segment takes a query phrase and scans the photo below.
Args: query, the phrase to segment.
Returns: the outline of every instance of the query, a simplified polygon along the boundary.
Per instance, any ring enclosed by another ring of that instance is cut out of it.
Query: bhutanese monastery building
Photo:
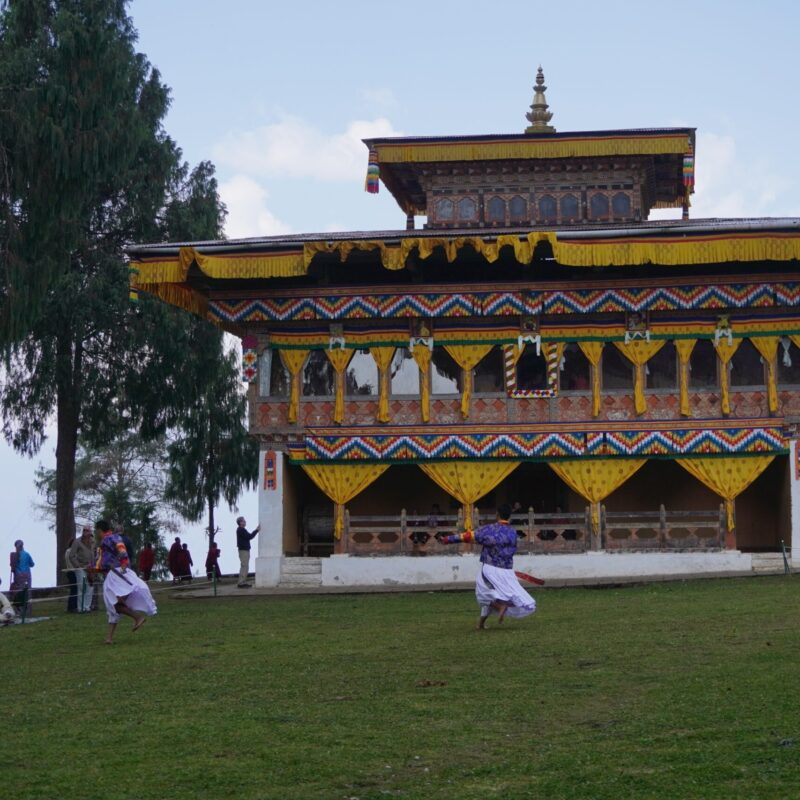
[[[514,523],[521,533],[518,566],[552,580],[737,573],[782,567],[800,530],[800,463],[797,438],[800,415],[800,219],[689,219],[694,184],[695,129],[679,128],[563,132],[553,129],[540,68],[526,130],[518,134],[370,139],[365,142],[369,192],[383,184],[401,207],[405,225],[397,230],[293,235],[230,241],[131,246],[133,286],[208,319],[242,339],[244,379],[249,383],[250,430],[261,444],[256,583],[261,586],[303,582],[330,585],[432,584],[471,581],[477,568],[476,553],[438,546],[433,533],[479,524],[503,501],[515,504]],[[681,220],[648,221],[651,210],[682,208]]]

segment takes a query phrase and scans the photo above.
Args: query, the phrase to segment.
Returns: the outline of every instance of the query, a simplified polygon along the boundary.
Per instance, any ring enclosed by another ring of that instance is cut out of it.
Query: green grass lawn
[[[52,621],[0,630],[4,707],[0,782],[3,798],[192,799],[196,798],[377,799],[382,798],[800,798],[800,726],[796,697],[800,687],[800,580],[791,576],[661,584],[602,590],[581,588],[537,591],[539,610],[534,616],[474,631],[477,607],[471,593],[345,595],[188,600],[159,595],[160,614],[134,635],[125,619],[112,647],[104,646],[105,614],[65,615],[57,606],[36,608],[56,615]]]

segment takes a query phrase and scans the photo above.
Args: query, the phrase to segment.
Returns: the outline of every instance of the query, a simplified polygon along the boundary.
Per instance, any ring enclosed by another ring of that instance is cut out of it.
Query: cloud
[[[245,175],[238,174],[220,184],[220,195],[228,210],[228,216],[226,222],[226,234],[230,239],[287,234],[292,232],[290,226],[277,219],[267,207],[268,192],[254,179]]]
[[[766,216],[786,213],[781,196],[791,188],[791,183],[764,157],[751,158],[739,156],[734,136],[709,133],[701,134],[697,136],[696,192],[692,200],[692,218],[723,217]]]
[[[368,152],[361,139],[400,135],[384,117],[369,121],[359,120],[350,122],[343,133],[327,135],[299,117],[286,116],[280,122],[249,131],[232,132],[213,149],[213,156],[216,163],[237,173],[266,178],[310,178],[322,181],[337,181],[364,180]]]
[[[796,216],[798,212],[797,203],[791,195],[792,184],[765,155],[741,151],[734,136],[711,133],[697,133],[696,183],[690,213],[691,219]],[[681,219],[679,210],[653,210],[649,219]]]

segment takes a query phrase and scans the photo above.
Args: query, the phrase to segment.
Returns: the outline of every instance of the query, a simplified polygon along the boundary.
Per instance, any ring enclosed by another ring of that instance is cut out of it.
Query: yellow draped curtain
[[[472,507],[474,503],[498,485],[519,465],[519,461],[479,461],[475,462],[465,461],[447,461],[441,462],[419,463],[419,467],[438,485],[464,505],[465,517],[465,527],[468,531],[473,529]]]
[[[562,480],[591,504],[592,525],[595,532],[599,530],[599,519],[600,503],[634,474],[645,463],[646,459],[581,459],[547,462]]]
[[[300,378],[303,366],[305,362],[309,352],[308,350],[279,350],[280,356],[283,363],[290,374],[291,378],[290,400],[288,414],[288,422],[293,423],[297,422],[299,404],[300,390]]]
[[[798,347],[800,347],[800,334],[790,334],[789,337],[792,342]]]
[[[376,363],[379,373],[379,401],[377,419],[380,422],[388,422],[390,419],[389,408],[389,399],[390,379],[389,370],[395,351],[395,347],[371,347],[370,351]]]
[[[768,406],[771,414],[777,413],[779,404],[778,400],[777,381],[777,356],[780,343],[780,337],[752,337],[751,341],[758,351],[765,362],[767,366]]]
[[[384,464],[358,464],[354,465],[332,464],[302,464],[303,469],[326,496],[335,503],[335,526],[334,533],[337,540],[341,538],[344,522],[344,510],[345,504],[376,480],[389,466]]]
[[[600,364],[604,343],[597,341],[580,341],[578,343],[580,348],[590,363],[591,367],[592,403],[592,416],[595,417],[599,416],[601,399],[600,390]]]
[[[469,417],[470,402],[473,386],[473,371],[476,366],[492,349],[492,345],[476,344],[468,344],[466,345],[445,345],[445,349],[453,358],[463,371],[463,383],[461,405],[461,410],[464,420]]]
[[[679,366],[680,413],[684,416],[690,416],[691,412],[689,394],[689,361],[697,340],[695,339],[680,339],[675,341],[675,345],[678,356]]]
[[[335,371],[335,403],[333,420],[338,424],[342,424],[344,417],[345,372],[353,356],[355,351],[351,349],[339,348],[334,349],[329,349],[325,351]]]
[[[725,500],[728,530],[731,535],[735,528],[734,507],[734,499],[751,484],[769,465],[774,460],[774,455],[762,456],[728,457],[677,459],[677,463],[705,485]]]
[[[615,342],[616,347],[635,365],[634,382],[634,402],[636,414],[641,416],[647,408],[644,392],[645,378],[645,365],[665,344],[665,340],[651,341],[642,340],[638,339],[627,343],[623,342]]]
[[[431,349],[424,345],[416,345],[413,351],[413,357],[419,367],[420,373],[421,401],[421,413],[423,422],[428,422],[430,418],[430,363],[432,355]]]
[[[742,339],[733,339],[732,344],[728,343],[727,338],[721,338],[714,344],[720,364],[720,379],[721,401],[722,413],[727,416],[730,412],[729,363],[741,343]]]

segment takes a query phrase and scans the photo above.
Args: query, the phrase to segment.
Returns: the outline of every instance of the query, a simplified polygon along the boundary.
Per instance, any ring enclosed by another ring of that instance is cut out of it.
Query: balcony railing
[[[724,548],[727,522],[724,505],[720,504],[719,511],[667,511],[662,504],[658,512],[607,512],[605,506],[601,507],[601,548],[607,551],[632,550],[709,550]]]
[[[518,543],[518,554],[579,553],[591,550],[622,551],[674,551],[719,549],[724,547],[726,519],[723,505],[716,511],[667,510],[662,505],[658,511],[624,512],[609,512],[601,506],[600,529],[597,536],[593,536],[589,506],[582,512],[537,513],[532,510],[512,515],[510,523],[521,534]],[[435,538],[436,534],[447,534],[463,530],[463,514],[438,514],[433,521],[429,515],[412,515],[403,510],[397,515],[353,515],[346,511],[341,552],[359,556],[401,555],[420,556],[480,552],[480,544],[442,545]],[[478,524],[486,524],[495,520],[495,515],[478,513]]]

